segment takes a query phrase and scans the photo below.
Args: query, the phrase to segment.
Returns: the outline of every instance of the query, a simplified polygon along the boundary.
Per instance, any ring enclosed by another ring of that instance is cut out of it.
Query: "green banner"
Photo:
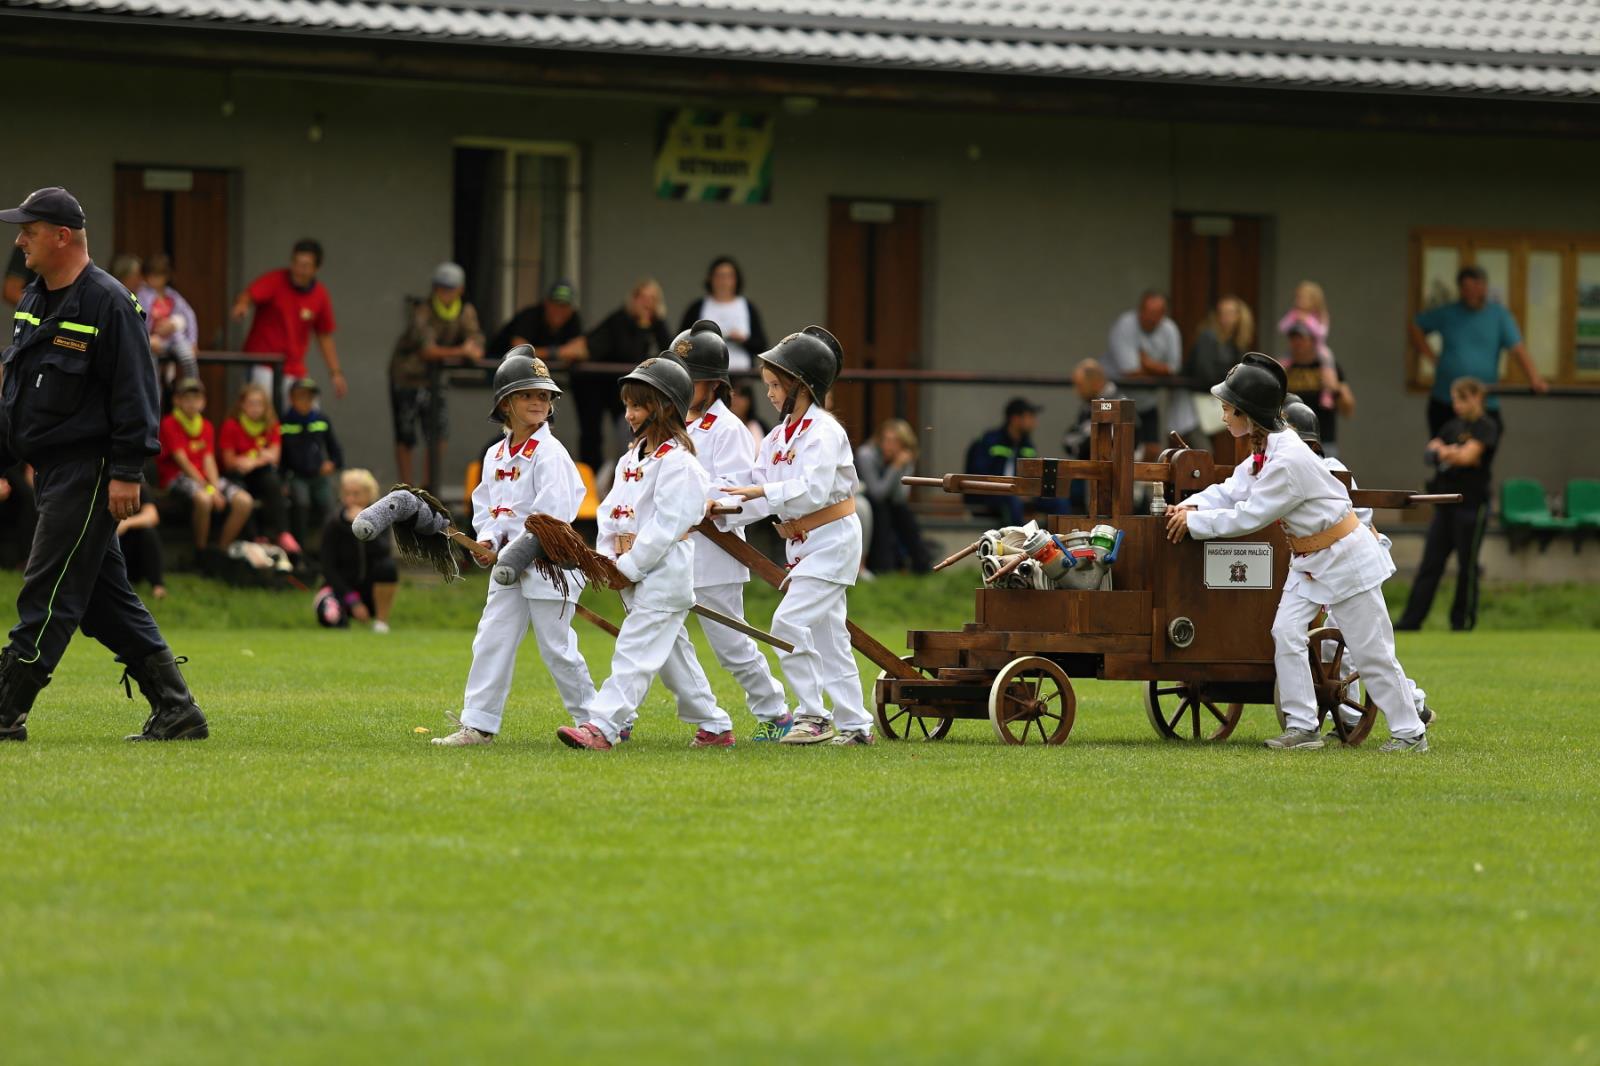
[[[663,115],[654,179],[657,198],[750,204],[770,203],[771,178],[772,120],[770,115],[716,110],[683,109]]]

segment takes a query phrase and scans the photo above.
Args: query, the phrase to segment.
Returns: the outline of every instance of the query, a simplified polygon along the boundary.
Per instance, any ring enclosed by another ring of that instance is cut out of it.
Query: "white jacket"
[[[1301,537],[1319,533],[1340,521],[1354,509],[1347,491],[1295,432],[1283,429],[1268,436],[1264,463],[1259,474],[1252,473],[1253,461],[1245,458],[1224,481],[1182,501],[1184,506],[1197,508],[1188,518],[1189,533],[1197,540],[1246,536],[1279,520],[1289,535]],[[1316,604],[1333,605],[1382,584],[1396,569],[1375,536],[1363,530],[1344,537],[1326,549],[1303,556],[1291,556],[1284,594],[1292,592]]]
[[[631,605],[636,609],[663,611],[687,611],[694,603],[694,546],[685,536],[705,516],[710,480],[695,458],[671,440],[641,459],[638,446],[631,447],[617,463],[612,487],[599,509],[597,550],[615,560],[622,573],[635,583]],[[631,551],[618,555],[618,533],[636,535]]]
[[[756,452],[755,443],[747,429],[720,400],[715,400],[700,418],[687,424],[687,432],[695,447],[695,457],[710,479],[712,494],[719,494],[730,487],[750,484]],[[697,588],[736,583],[743,584],[750,579],[748,569],[699,533],[690,537],[695,549],[694,584]],[[735,527],[731,532],[743,539],[743,528]]]
[[[508,436],[485,452],[479,484],[472,493],[473,525],[477,540],[491,542],[497,551],[524,533],[524,521],[532,513],[546,513],[569,523],[575,518],[586,491],[574,462],[560,441],[552,435],[547,424],[541,426],[513,453]],[[559,600],[563,597],[549,581],[530,568],[520,579],[521,594],[529,599]],[[576,599],[585,582],[577,571],[567,571],[570,597]],[[509,588],[490,581],[491,591]]]
[[[843,428],[826,410],[812,406],[799,421],[792,437],[788,436],[789,418],[767,435],[756,457],[751,483],[763,485],[765,497],[742,503],[744,513],[719,517],[719,526],[744,526],[771,514],[786,522],[855,496],[857,482],[851,445]],[[859,518],[853,513],[787,543],[787,555],[791,576],[806,576],[848,586],[855,584],[862,557],[862,532]]]
[[[1354,507],[1354,512],[1360,522],[1375,533],[1380,544],[1386,553],[1391,553],[1392,562],[1392,541],[1381,531],[1375,530],[1373,509],[1364,507]],[[1337,458],[1324,456],[1321,461],[1331,471],[1349,473],[1349,469]],[[1349,488],[1356,491],[1359,487],[1352,473]]]

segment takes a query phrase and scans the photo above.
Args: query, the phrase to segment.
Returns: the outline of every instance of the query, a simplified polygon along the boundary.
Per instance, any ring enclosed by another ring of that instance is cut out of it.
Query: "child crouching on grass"
[[[694,457],[694,448],[685,431],[685,414],[690,408],[694,388],[688,371],[675,357],[665,354],[645,361],[621,380],[625,417],[636,437],[617,464],[613,484],[599,511],[597,551],[614,559],[627,584],[620,590],[628,613],[616,640],[611,676],[603,683],[587,722],[557,730],[559,739],[569,747],[604,751],[623,739],[654,678],[659,676],[676,698],[679,719],[697,727],[691,747],[733,747],[732,720],[716,702],[684,625],[694,601],[694,545],[687,536],[707,513],[710,478]]]
[[[474,531],[480,542],[497,552],[522,534],[527,517],[541,512],[571,523],[586,491],[575,463],[549,426],[561,390],[530,346],[520,344],[505,355],[496,371],[494,406],[489,418],[504,425],[505,437],[485,452],[480,482],[472,494]],[[580,724],[590,718],[596,692],[572,626],[574,603],[584,584],[577,574],[568,572],[566,591],[530,567],[516,585],[504,586],[491,580],[477,632],[457,732],[431,741],[438,747],[488,745],[499,731],[513,679],[517,651],[530,626],[567,712]]]
[[[862,525],[855,513],[856,471],[848,435],[822,404],[843,363],[838,341],[822,327],[810,326],[757,357],[770,402],[782,413],[783,422],[767,436],[756,459],[752,485],[728,488],[729,495],[743,502],[742,513],[719,520],[724,525],[745,525],[772,514],[778,518],[777,531],[787,539],[788,577],[783,598],[772,619],[772,632],[794,645],[793,652],[779,652],[779,662],[799,704],[794,724],[780,744],[871,745],[874,741],[858,670],[846,626],[846,595],[859,573],[863,547]],[[824,694],[832,701],[832,715],[823,703]]]
[[[374,633],[388,634],[390,615],[398,587],[398,571],[392,555],[392,537],[388,530],[369,542],[358,539],[350,528],[355,517],[379,498],[378,482],[368,470],[358,468],[344,471],[340,479],[340,508],[329,520],[321,534],[320,551],[325,586],[319,591],[315,609],[319,623],[328,627],[346,627],[351,619],[371,622]]]
[[[1318,732],[1316,701],[1307,650],[1309,625],[1325,606],[1336,613],[1352,664],[1359,672],[1367,695],[1386,716],[1392,737],[1379,750],[1427,752],[1426,730],[1409,696],[1395,652],[1393,632],[1380,587],[1395,568],[1375,536],[1356,517],[1349,493],[1293,430],[1287,428],[1282,414],[1287,378],[1277,361],[1259,353],[1248,353],[1211,392],[1221,401],[1224,423],[1233,437],[1250,437],[1252,458],[1238,465],[1228,479],[1175,507],[1168,517],[1168,539],[1177,544],[1186,533],[1199,540],[1249,535],[1278,520],[1285,530],[1293,558],[1272,629],[1280,704],[1286,724],[1285,733],[1264,743],[1273,750],[1321,749],[1325,744]]]

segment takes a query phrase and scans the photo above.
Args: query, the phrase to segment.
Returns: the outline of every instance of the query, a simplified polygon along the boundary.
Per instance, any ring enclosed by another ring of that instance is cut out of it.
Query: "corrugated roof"
[[[354,0],[0,0],[5,7],[63,14],[80,13],[218,27],[229,26],[614,53],[1007,74],[1576,98],[1600,97],[1600,0],[987,0],[484,0],[420,3]]]

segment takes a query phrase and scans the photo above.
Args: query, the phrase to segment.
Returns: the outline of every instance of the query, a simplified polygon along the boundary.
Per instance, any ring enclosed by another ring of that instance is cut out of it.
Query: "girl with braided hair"
[[[1350,657],[1369,696],[1388,720],[1392,738],[1380,748],[1388,752],[1428,751],[1426,729],[1411,698],[1395,651],[1393,631],[1380,586],[1396,569],[1376,537],[1356,516],[1349,493],[1286,422],[1282,414],[1287,380],[1283,368],[1271,357],[1252,351],[1211,391],[1222,403],[1222,419],[1233,438],[1250,437],[1252,455],[1224,481],[1190,497],[1169,511],[1167,533],[1174,544],[1187,534],[1199,540],[1245,536],[1279,521],[1293,555],[1272,630],[1284,733],[1264,743],[1273,750],[1322,749],[1308,651],[1309,625],[1325,606],[1337,614]]]
[[[561,390],[551,379],[546,365],[524,344],[509,351],[496,371],[494,406],[489,418],[504,425],[505,436],[485,452],[480,483],[472,493],[474,532],[480,542],[497,551],[522,533],[526,518],[540,512],[569,523],[575,517],[586,491],[574,462],[548,425]],[[475,639],[458,731],[432,741],[443,748],[489,744],[499,732],[514,673],[517,650],[530,627],[564,704],[576,723],[586,721],[597,694],[572,626],[572,605],[584,584],[576,574],[548,576],[531,567],[511,586],[491,581]]]
[[[658,676],[676,698],[678,718],[697,727],[691,747],[732,747],[735,741],[730,717],[717,703],[684,626],[694,601],[695,546],[687,537],[706,514],[711,480],[695,458],[684,424],[694,391],[688,370],[673,355],[665,354],[641,363],[620,381],[624,415],[635,437],[617,464],[611,489],[599,508],[597,550],[616,562],[616,583],[628,612],[616,639],[611,676],[602,684],[587,721],[557,730],[558,739],[571,748],[604,751],[631,735],[632,723],[653,679]]]

